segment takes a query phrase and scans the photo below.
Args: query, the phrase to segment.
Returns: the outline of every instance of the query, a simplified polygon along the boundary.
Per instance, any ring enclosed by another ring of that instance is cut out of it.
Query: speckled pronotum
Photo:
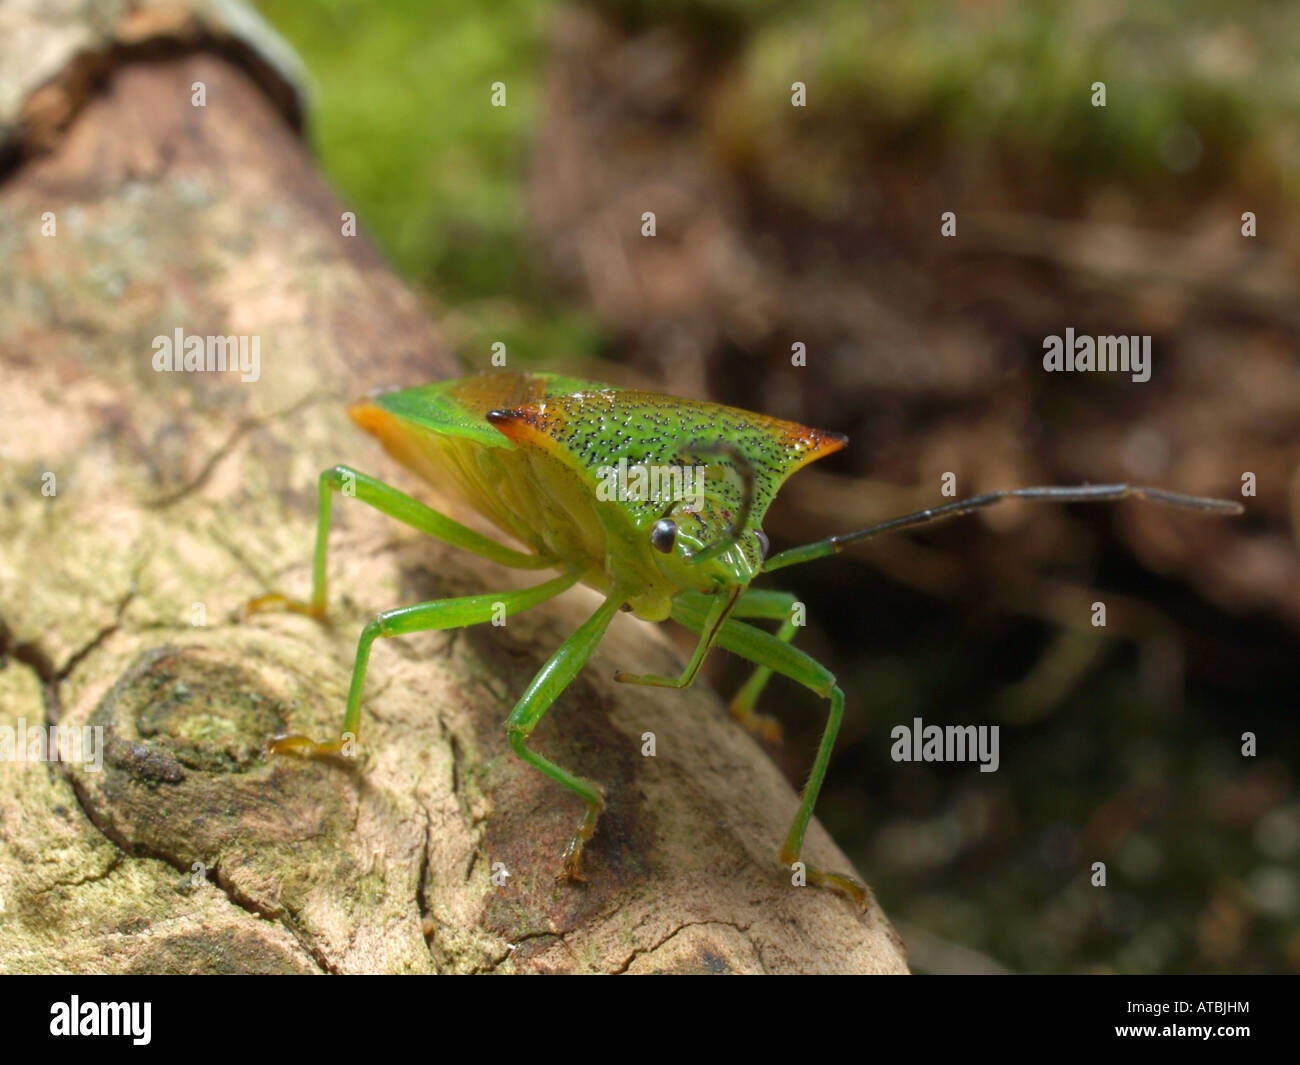
[[[1129,485],[1021,488],[978,495],[772,555],[760,523],[781,486],[798,469],[845,446],[845,437],[743,410],[552,375],[501,372],[379,394],[349,407],[352,418],[403,464],[487,518],[530,550],[521,552],[486,537],[364,473],[340,465],[321,473],[312,599],[304,604],[273,594],[254,601],[254,610],[278,605],[320,617],[326,610],[326,561],[332,494],[347,483],[358,499],[434,538],[506,566],[557,570],[561,575],[525,590],[446,599],[383,611],[361,631],[340,740],[320,744],[303,736],[280,737],[271,746],[276,753],[336,755],[359,734],[362,693],[371,645],[376,638],[472,625],[535,607],[581,581],[601,592],[606,600],[540,669],[505,721],[508,742],[517,755],[583,799],[587,808],[564,857],[564,873],[579,879],[582,851],[605,804],[601,786],[547,760],[527,744],[537,724],[592,654],[620,607],[652,623],[672,618],[700,637],[680,677],[615,673],[620,682],[674,688],[690,686],[711,648],[719,646],[755,664],[756,672],[730,705],[740,723],[771,736],[774,724],[754,710],[769,675],[782,674],[829,700],[829,719],[792,824],[778,852],[786,868],[800,862],[802,847],[843,714],[844,695],[830,672],[794,646],[793,595],[748,587],[759,575],[818,559],[876,535],[966,513],[1013,497],[1075,503],[1133,498],[1211,514],[1239,514],[1240,504]],[[610,470],[634,467],[704,471],[693,499],[599,491]],[[864,902],[865,892],[856,879],[804,866],[806,880]],[[739,619],[780,621],[775,635]]]

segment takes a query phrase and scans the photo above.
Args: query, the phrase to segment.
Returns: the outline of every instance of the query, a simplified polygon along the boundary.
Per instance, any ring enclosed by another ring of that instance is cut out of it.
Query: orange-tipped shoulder
[[[370,434],[382,438],[386,428],[391,429],[391,425],[395,420],[393,415],[377,405],[369,397],[349,404],[347,408],[347,413],[356,424]]]

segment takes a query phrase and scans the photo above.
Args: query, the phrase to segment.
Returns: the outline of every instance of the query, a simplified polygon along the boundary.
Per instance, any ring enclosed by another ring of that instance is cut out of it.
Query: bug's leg
[[[370,652],[374,640],[424,631],[458,628],[489,621],[503,614],[507,617],[531,608],[563,592],[576,583],[576,575],[567,574],[531,588],[503,593],[477,595],[433,601],[383,612],[365,626],[359,639],[343,724],[339,739],[321,743],[301,735],[278,737],[271,744],[271,752],[301,754],[306,756],[349,754],[353,752],[359,732],[361,701]]]
[[[813,767],[804,786],[794,819],[778,854],[778,860],[788,869],[801,859],[804,838],[826,773],[843,714],[844,696],[831,673],[805,653],[769,633],[743,622],[729,619],[719,628],[716,644],[754,663],[790,678],[829,700],[830,710]],[[854,878],[845,874],[824,872],[804,862],[804,869],[807,883],[837,891],[864,907],[868,898],[866,888]],[[699,610],[680,596],[674,605],[673,618],[694,631],[700,631],[705,619]]]
[[[736,694],[729,705],[730,713],[746,728],[773,743],[780,743],[782,736],[780,724],[775,717],[755,712],[756,703],[772,674],[770,667],[760,665]],[[776,591],[750,589],[741,599],[732,615],[733,618],[780,619],[782,623],[775,635],[776,639],[789,644],[797,630],[793,617],[793,608],[797,600],[794,594]]]
[[[745,591],[737,602],[730,616],[737,619],[747,618],[781,620],[781,624],[775,638],[787,643],[792,640],[797,630],[793,617],[793,608],[797,600],[793,593],[749,588]],[[772,674],[771,668],[759,665],[733,698],[729,706],[730,714],[748,730],[771,743],[779,743],[782,738],[780,722],[775,718],[755,711],[756,703]],[[704,604],[707,597],[694,592],[685,592],[692,603]]]
[[[1015,498],[1062,503],[1110,502],[1133,498],[1176,508],[1211,514],[1235,515],[1243,512],[1242,504],[1233,501],[1187,495],[1151,487],[1116,484],[1111,485],[1057,486],[1033,487],[996,491],[938,506],[882,522],[864,529],[793,548],[771,557],[764,564],[763,571],[768,572],[831,555],[849,545],[883,533],[906,529],[968,513]]]
[[[587,811],[568,847],[564,863],[564,874],[571,879],[581,880],[580,863],[584,845],[593,833],[604,804],[603,790],[596,782],[575,775],[552,762],[528,747],[526,741],[546,712],[589,659],[623,601],[618,595],[613,595],[556,651],[535,677],[516,705],[506,722],[507,737],[511,747],[520,758],[578,795],[587,804]]]
[[[712,596],[700,596],[705,612],[702,627],[696,631],[700,633],[700,638],[689,662],[678,677],[670,677],[654,674],[630,674],[620,670],[615,672],[614,678],[617,682],[671,688],[686,688],[693,683],[721,627],[734,607],[742,591],[739,586]]]
[[[278,607],[320,618],[325,614],[327,595],[326,560],[330,527],[332,496],[335,491],[343,492],[432,537],[505,565],[522,569],[544,568],[555,564],[554,560],[513,550],[476,532],[375,478],[346,466],[339,465],[322,472],[319,479],[318,523],[314,557],[312,598],[307,604],[276,593],[270,593],[250,601],[245,608],[248,613]]]

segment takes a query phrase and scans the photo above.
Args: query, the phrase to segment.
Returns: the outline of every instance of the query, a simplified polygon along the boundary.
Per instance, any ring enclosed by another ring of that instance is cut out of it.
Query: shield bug
[[[446,599],[383,611],[361,631],[340,740],[318,743],[304,736],[282,736],[271,744],[274,752],[331,756],[356,741],[369,651],[377,638],[484,623],[504,604],[507,614],[529,610],[581,581],[605,594],[605,601],[553,654],[520,697],[505,723],[509,744],[518,756],[582,798],[587,808],[563,859],[566,876],[580,879],[581,855],[605,804],[601,786],[544,758],[527,743],[539,721],[591,656],[616,612],[624,608],[651,622],[672,618],[699,636],[695,650],[679,676],[616,673],[619,682],[681,689],[692,683],[711,649],[719,646],[751,662],[757,669],[731,704],[732,714],[753,730],[771,733],[771,722],[755,712],[756,701],[772,672],[790,678],[829,701],[829,713],[817,754],[778,858],[787,868],[798,861],[843,714],[844,695],[829,671],[793,645],[792,594],[749,587],[761,575],[824,557],[872,537],[968,513],[1014,498],[1066,503],[1136,499],[1209,514],[1240,514],[1241,504],[1125,484],[1017,488],[955,501],[770,555],[761,521],[785,480],[802,467],[845,446],[846,437],[736,408],[542,373],[501,372],[383,393],[351,405],[348,413],[401,463],[485,517],[529,549],[523,552],[490,539],[364,473],[340,465],[321,473],[312,599],[304,604],[274,593],[253,601],[253,610],[277,605],[322,617],[326,608],[326,561],[332,497],[346,483],[356,498],[432,537],[510,567],[559,570],[559,575],[524,590]],[[850,876],[805,867],[807,882],[839,891],[862,904],[866,890]],[[775,634],[748,622],[780,621]]]

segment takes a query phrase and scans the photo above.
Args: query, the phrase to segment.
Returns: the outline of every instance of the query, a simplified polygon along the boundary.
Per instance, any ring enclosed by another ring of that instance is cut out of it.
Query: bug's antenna
[[[726,550],[737,542],[739,532],[747,527],[755,496],[755,477],[752,460],[735,445],[725,441],[706,442],[697,440],[686,449],[690,452],[705,456],[722,456],[730,460],[743,482],[742,502],[739,513],[731,522],[726,535],[718,540],[700,549],[689,556],[689,561],[702,561]]]
[[[1211,514],[1236,515],[1243,513],[1245,507],[1234,501],[1188,495],[1157,488],[1122,484],[1110,485],[1044,486],[995,491],[884,521],[864,529],[793,548],[770,558],[764,565],[764,573],[836,553],[844,547],[883,533],[906,529],[972,512],[1014,498],[1063,503],[1116,501],[1133,498],[1176,508]]]

